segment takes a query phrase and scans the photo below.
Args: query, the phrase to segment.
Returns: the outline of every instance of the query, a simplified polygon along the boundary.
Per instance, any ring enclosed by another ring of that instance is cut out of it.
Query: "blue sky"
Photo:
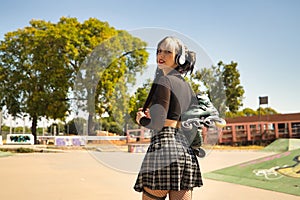
[[[257,110],[259,96],[269,96],[269,106],[282,113],[289,113],[300,112],[300,96],[298,87],[300,86],[300,68],[298,60],[300,51],[300,1],[294,0],[254,0],[250,1],[220,0],[161,1],[157,0],[147,1],[130,0],[126,1],[108,0],[104,1],[98,0],[79,0],[75,1],[67,0],[26,0],[0,0],[0,41],[6,32],[13,31],[28,26],[31,19],[40,19],[53,22],[57,22],[61,16],[76,17],[81,22],[91,17],[95,17],[102,21],[106,21],[117,29],[123,29],[128,31],[148,27],[155,27],[177,31],[187,36],[200,45],[215,63],[221,60],[225,63],[237,62],[240,74],[241,84],[245,90],[244,107],[249,107]]]

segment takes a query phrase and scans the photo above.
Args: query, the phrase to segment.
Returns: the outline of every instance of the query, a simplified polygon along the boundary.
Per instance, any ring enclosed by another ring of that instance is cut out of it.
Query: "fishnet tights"
[[[174,190],[169,191],[167,190],[152,190],[148,188],[144,188],[145,191],[150,194],[158,198],[151,197],[144,192],[143,191],[143,195],[142,200],[153,200],[164,199],[169,193],[169,200],[191,200],[192,198],[192,191],[190,190],[172,191]]]

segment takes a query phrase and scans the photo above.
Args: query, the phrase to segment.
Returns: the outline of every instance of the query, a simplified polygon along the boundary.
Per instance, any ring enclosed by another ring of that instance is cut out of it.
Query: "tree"
[[[243,112],[243,116],[253,116],[257,115],[257,112],[250,108],[245,108],[244,110],[243,108],[242,114]]]
[[[0,80],[6,88],[0,92],[5,95],[1,99],[2,105],[6,105],[8,112],[14,116],[27,112],[32,120],[32,133],[36,139],[36,128],[39,117],[43,116],[55,119],[64,117],[69,108],[68,101],[63,101],[67,96],[72,83],[72,77],[76,71],[76,67],[72,61],[77,59],[70,59],[70,57],[75,57],[76,51],[72,52],[69,38],[72,36],[66,34],[74,32],[69,30],[75,27],[62,22],[67,22],[66,18],[62,18],[60,22],[56,24],[39,20],[31,20],[30,26],[6,34],[4,41],[1,41],[0,58],[2,69],[4,69],[6,77]],[[69,19],[73,22],[77,20]],[[60,24],[66,24],[63,26]]]
[[[29,26],[6,34],[4,40],[0,44],[0,104],[1,108],[5,105],[9,113],[14,116],[21,115],[25,113],[29,114],[32,120],[32,132],[36,139],[36,128],[38,119],[43,116],[49,118],[57,119],[64,118],[70,110],[70,92],[74,89],[74,85],[77,80],[76,75],[83,62],[92,51],[97,46],[102,42],[110,39],[117,35],[123,35],[124,40],[115,40],[117,42],[106,45],[114,45],[109,50],[118,49],[119,54],[124,51],[124,46],[136,43],[141,46],[146,45],[137,38],[133,38],[126,31],[117,31],[107,23],[91,18],[80,24],[76,18],[68,18],[62,17],[57,24],[40,20],[32,20]],[[108,98],[111,91],[113,91],[115,80],[122,76],[123,71],[129,71],[133,73],[142,69],[147,55],[145,52],[133,52],[129,57],[114,63],[112,68],[104,74],[101,74],[101,84],[103,83],[107,86],[105,91],[100,87],[96,100],[100,105],[104,105],[106,110],[99,112],[100,114],[107,111],[109,103]],[[101,102],[103,93],[106,98],[106,102]],[[123,68],[126,64],[127,68]]]
[[[243,104],[242,102],[244,93],[244,89],[243,88],[240,84],[240,75],[238,69],[237,71],[237,67],[238,63],[232,62],[229,64],[224,64],[221,60],[218,64],[219,68],[223,68],[222,71],[223,83],[224,83],[226,98],[226,105],[231,112],[236,113]]]
[[[75,118],[70,121],[66,123],[64,129],[66,134],[69,134],[78,135],[78,134],[83,132],[84,125],[86,122],[86,120],[82,118]]]
[[[258,116],[259,115],[270,115],[277,114],[279,113],[275,110],[269,107],[265,108],[259,107],[256,112]]]
[[[231,64],[224,64],[221,60],[217,66],[212,66],[209,68],[203,68],[195,73],[192,77],[194,79],[201,82],[205,87],[207,89],[202,89],[201,93],[207,93],[213,104],[219,112],[221,116],[225,116],[226,108],[233,113],[237,113],[240,106],[242,106],[242,103],[244,91],[243,87],[240,85],[240,81],[239,79],[240,75],[237,69],[237,63],[232,62]],[[199,89],[199,85],[194,85],[197,87],[193,87],[194,91],[197,93]]]
[[[100,43],[87,58],[80,67],[76,81],[76,88],[75,95],[82,99],[77,103],[82,110],[88,113],[89,134],[92,134],[94,128],[93,119],[96,113],[100,116],[106,113],[107,114],[120,124],[124,124],[124,119],[128,115],[128,111],[126,109],[129,101],[129,97],[127,89],[128,86],[135,83],[135,74],[141,72],[146,68],[146,64],[148,59],[148,54],[145,49],[146,43],[124,31],[117,31],[116,35]]]
[[[250,108],[246,108],[241,111],[235,112],[236,113],[230,112],[226,112],[226,117],[230,118],[244,116],[252,116],[265,115],[269,115],[278,114],[278,112],[272,108],[269,107],[265,108],[264,108],[261,107],[256,110],[254,110]]]
[[[225,102],[226,97],[225,95],[223,81],[222,73],[220,68],[215,66],[210,67],[212,68],[203,68],[199,71],[197,71],[193,77],[193,79],[195,79],[199,81],[204,85],[206,89],[201,89],[204,91],[198,91],[201,93],[207,93],[208,97],[209,97],[213,104],[219,112],[220,116],[224,116],[226,111],[226,107]],[[194,86],[194,90],[197,94],[198,92],[197,90],[200,90],[198,85],[198,88]]]
[[[256,116],[257,114],[258,113],[254,110],[250,108],[246,108],[241,111],[233,112],[235,113],[228,111],[227,113],[226,111],[226,116],[227,118],[231,118],[245,116]]]

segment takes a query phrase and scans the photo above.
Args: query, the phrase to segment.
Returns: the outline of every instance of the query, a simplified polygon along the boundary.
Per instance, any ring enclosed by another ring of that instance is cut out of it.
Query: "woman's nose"
[[[158,55],[160,58],[164,58],[166,54],[165,53],[161,53]]]

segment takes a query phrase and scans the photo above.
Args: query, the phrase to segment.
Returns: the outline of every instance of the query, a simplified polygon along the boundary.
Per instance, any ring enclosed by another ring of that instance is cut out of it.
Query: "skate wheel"
[[[199,149],[194,149],[194,151],[196,155],[197,156],[201,158],[204,158],[206,156],[206,152],[201,148],[197,148]]]

